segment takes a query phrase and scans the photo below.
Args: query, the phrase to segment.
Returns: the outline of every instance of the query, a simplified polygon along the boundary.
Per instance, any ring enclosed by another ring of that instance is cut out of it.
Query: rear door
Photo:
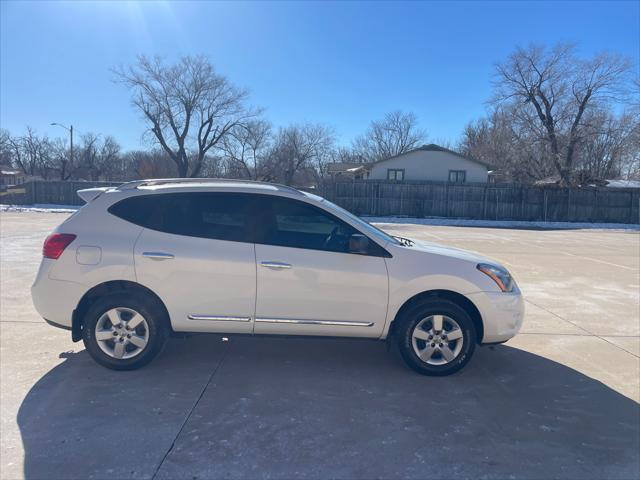
[[[252,332],[256,285],[256,274],[254,245],[250,238],[249,204],[250,196],[240,193],[197,192],[155,195],[151,196],[154,205],[152,217],[146,220],[146,227],[142,232],[134,248],[135,268],[138,282],[154,291],[164,302],[170,314],[173,328],[178,331],[248,333]]]
[[[359,233],[352,227],[321,208],[299,200],[275,196],[263,196],[259,202],[260,231],[256,237],[257,291],[255,333],[343,336],[379,337],[385,324],[388,298],[388,281],[383,249],[371,240],[370,254],[347,253],[350,234]]]

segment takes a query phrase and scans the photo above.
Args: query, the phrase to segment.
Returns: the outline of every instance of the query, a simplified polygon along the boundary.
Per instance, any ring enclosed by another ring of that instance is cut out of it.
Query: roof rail
[[[116,190],[129,190],[136,189],[143,186],[151,186],[177,184],[202,183],[245,183],[255,185],[265,185],[275,187],[280,190],[292,193],[303,195],[303,192],[293,187],[274,183],[252,180],[221,178],[167,178],[163,179],[148,179],[132,181],[124,183],[118,186]]]

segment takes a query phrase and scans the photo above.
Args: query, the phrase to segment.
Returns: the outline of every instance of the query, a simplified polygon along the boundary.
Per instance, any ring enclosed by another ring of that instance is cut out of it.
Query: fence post
[[[376,185],[374,184],[370,184],[369,192],[368,195],[370,196],[371,200],[369,215],[375,215],[376,207],[376,194],[375,189],[376,191]]]
[[[462,217],[465,218],[467,217],[465,215],[466,211],[466,189],[463,189],[462,208]]]
[[[355,211],[357,215],[358,213],[355,207],[356,202],[355,200],[356,196],[355,193],[356,189],[355,184],[355,178],[352,183],[352,191],[351,206],[351,210]]]
[[[448,218],[449,218],[449,183],[445,184],[445,217]]]
[[[545,187],[543,190],[544,195],[543,212],[543,221],[547,222],[547,190]]]
[[[487,219],[487,205],[488,197],[487,199],[488,193],[488,185],[485,185],[483,193],[483,213],[482,217],[483,219]]]

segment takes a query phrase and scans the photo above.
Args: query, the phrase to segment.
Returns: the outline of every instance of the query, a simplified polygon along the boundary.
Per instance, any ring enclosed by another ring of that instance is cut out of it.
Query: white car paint
[[[251,320],[254,316],[256,285],[255,251],[253,244],[173,235],[144,228],[135,244],[134,255],[136,270],[136,281],[150,289],[162,299],[169,313],[175,331],[204,332],[251,333],[253,326]],[[143,255],[154,252],[169,252],[175,257],[170,259],[155,258]],[[195,317],[216,316],[230,319],[213,321],[189,319],[189,315]]]
[[[401,306],[415,295],[431,290],[445,290],[462,295],[478,309],[484,329],[483,343],[503,342],[517,334],[523,322],[524,304],[517,286],[509,293],[502,292],[493,280],[476,269],[478,263],[500,264],[472,253],[423,242],[409,247],[387,241],[363,228],[361,221],[317,196],[274,185],[243,182],[203,181],[199,183],[165,183],[93,190],[84,195],[90,202],[56,228],[55,233],[72,233],[78,236],[55,261],[44,257],[32,289],[32,297],[37,310],[47,321],[71,329],[73,312],[87,291],[105,282],[123,280],[140,284],[154,292],[166,305],[174,331],[343,336],[385,338]],[[158,232],[130,223],[107,212],[108,207],[125,198],[140,195],[201,191],[254,193],[281,196],[312,204],[340,218],[380,245],[390,254],[389,258],[180,236]],[[154,258],[154,253],[169,253],[173,258]],[[294,324],[289,320],[305,320]]]
[[[360,255],[338,254],[332,252],[316,251],[267,245],[256,245],[258,291],[256,305],[254,333],[264,333],[380,337],[386,321],[388,297],[388,277],[384,258]],[[331,326],[308,324],[292,324],[261,321],[275,318],[317,320],[350,323]],[[262,266],[262,262],[280,262],[293,266],[290,268],[279,269]]]

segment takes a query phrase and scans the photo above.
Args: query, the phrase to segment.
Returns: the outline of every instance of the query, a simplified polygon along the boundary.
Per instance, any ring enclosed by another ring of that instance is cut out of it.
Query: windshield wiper
[[[396,236],[394,236],[392,237],[399,241],[402,245],[411,247],[412,246],[416,243],[412,240],[404,237]]]

